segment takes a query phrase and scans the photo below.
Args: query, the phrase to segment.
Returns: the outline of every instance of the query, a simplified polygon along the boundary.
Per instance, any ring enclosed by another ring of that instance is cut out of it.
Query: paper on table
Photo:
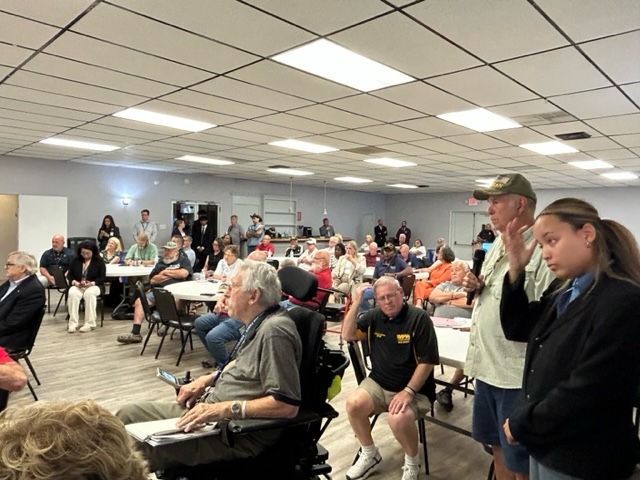
[[[193,439],[211,435],[217,435],[220,431],[216,423],[207,424],[194,431],[185,433],[183,429],[175,426],[181,417],[147,422],[142,422],[126,425],[127,432],[138,441],[147,443],[152,446],[165,445]]]
[[[443,317],[431,317],[433,323],[435,327],[452,328],[458,328],[465,327],[470,325],[470,319],[461,317],[456,317],[452,319]]]

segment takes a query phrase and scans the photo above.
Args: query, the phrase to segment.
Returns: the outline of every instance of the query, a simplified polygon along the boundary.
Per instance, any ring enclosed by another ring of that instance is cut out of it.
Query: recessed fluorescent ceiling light
[[[340,177],[334,178],[334,180],[351,183],[370,183],[373,181],[372,180],[355,177],[345,176],[347,177]]]
[[[331,152],[338,151],[338,149],[317,144],[296,140],[291,139],[283,140],[282,141],[270,142],[269,145],[277,146],[291,149],[303,151],[311,153],[326,153]]]
[[[108,152],[116,150],[120,148],[120,147],[95,143],[63,139],[59,138],[50,138],[39,141],[39,143],[51,145],[62,146],[83,149]]]
[[[216,125],[171,115],[162,114],[135,108],[130,108],[114,114],[113,116],[172,128],[194,132],[198,132],[216,127]]]
[[[521,128],[521,125],[507,118],[503,117],[481,108],[465,111],[448,113],[436,116],[439,118],[464,127],[480,132],[485,132],[516,128]]]
[[[273,60],[353,88],[366,92],[390,86],[411,82],[414,78],[349,50],[325,39],[321,39],[272,57]]]
[[[198,163],[213,165],[230,165],[235,164],[235,162],[227,160],[216,159],[198,156],[186,155],[176,158],[176,160],[180,160]]]
[[[283,174],[291,176],[300,176],[313,175],[313,172],[306,171],[287,168],[271,168],[267,169],[267,171],[268,172],[274,173]]]
[[[579,161],[569,162],[570,165],[583,169],[589,170],[594,169],[613,168],[613,166],[601,160],[594,160],[590,161]]]
[[[614,173],[609,173],[601,174],[601,176],[614,180],[631,180],[636,179],[639,177],[638,176],[630,172],[612,172]]]
[[[401,167],[415,166],[418,164],[414,163],[390,158],[381,157],[383,158],[377,158],[365,159],[364,162],[375,164],[388,167],[400,168]]]
[[[556,141],[551,141],[547,142],[528,144],[518,145],[522,148],[544,155],[549,155],[569,153],[576,153],[579,151],[572,147],[568,146]]]
[[[387,186],[392,187],[404,189],[417,189],[418,187],[417,185],[407,184],[393,184]]]

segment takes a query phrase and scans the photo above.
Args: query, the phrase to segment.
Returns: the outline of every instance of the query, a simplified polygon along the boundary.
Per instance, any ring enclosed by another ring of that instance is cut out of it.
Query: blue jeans
[[[223,364],[228,356],[226,344],[231,341],[238,341],[241,336],[241,330],[245,325],[239,321],[217,313],[210,313],[197,318],[194,323],[195,329],[198,336],[210,354],[214,359],[218,365]]]

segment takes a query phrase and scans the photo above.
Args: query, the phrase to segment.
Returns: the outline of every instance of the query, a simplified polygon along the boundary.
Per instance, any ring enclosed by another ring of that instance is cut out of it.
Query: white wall
[[[171,200],[215,201],[221,205],[220,228],[226,229],[231,212],[232,194],[248,193],[261,196],[265,194],[289,197],[289,182],[280,184],[228,179],[209,175],[177,174],[125,168],[105,167],[76,163],[5,156],[0,156],[0,193],[35,195],[66,196],[68,200],[68,236],[96,236],[104,214],[111,214],[120,228],[127,247],[132,244],[131,230],[133,225],[140,217],[139,213],[144,207],[150,210],[152,220],[167,226],[167,230],[161,230],[156,243],[160,244],[169,239],[171,224]],[[358,236],[359,214],[370,213],[384,217],[385,199],[383,194],[371,194],[328,189],[327,194],[328,217],[336,230],[346,236]],[[298,210],[302,212],[302,224],[312,226],[315,233],[322,222],[323,188],[296,186],[294,179],[293,195],[298,201]],[[128,194],[132,200],[128,206],[123,206],[121,198]],[[245,227],[250,223],[247,217],[238,221]],[[157,179],[161,184],[155,185]]]
[[[451,211],[485,211],[487,202],[479,202],[478,206],[469,206],[464,202],[471,196],[471,192],[461,193],[405,195],[386,195],[386,211],[390,213],[385,220],[390,232],[395,233],[402,220],[407,220],[409,226],[412,230],[412,238],[421,238],[426,246],[433,246],[440,235],[449,241]],[[626,226],[640,241],[640,187],[613,187],[607,188],[549,190],[537,190],[538,212],[553,201],[563,197],[576,197],[592,203],[599,211],[601,217],[615,220]]]

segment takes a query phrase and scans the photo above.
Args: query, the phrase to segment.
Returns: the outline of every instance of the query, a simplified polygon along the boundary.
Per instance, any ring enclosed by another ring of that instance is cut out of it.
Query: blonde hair
[[[636,240],[627,228],[613,220],[601,219],[596,208],[584,200],[573,198],[563,198],[553,202],[544,209],[538,216],[552,215],[560,221],[569,225],[576,231],[588,223],[594,227],[596,235],[591,245],[596,266],[595,275],[597,281],[602,274],[640,286],[640,254]]]
[[[107,244],[112,241],[114,241],[116,245],[116,247],[115,252],[118,253],[122,251],[122,246],[120,240],[116,237],[110,237],[107,243]]]
[[[145,462],[140,454],[136,452],[122,422],[107,410],[93,401],[48,403],[42,401],[17,409],[9,409],[0,416],[0,480],[43,480],[47,479],[82,480],[146,480],[148,474]]]

